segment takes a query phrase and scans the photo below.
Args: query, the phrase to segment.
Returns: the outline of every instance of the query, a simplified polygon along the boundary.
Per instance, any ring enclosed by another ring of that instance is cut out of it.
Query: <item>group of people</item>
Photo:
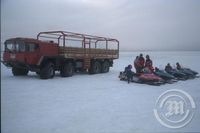
[[[165,67],[165,71],[169,71],[173,70],[173,68],[170,64],[169,62]],[[176,65],[176,69],[178,70],[182,69],[181,65],[177,62]]]
[[[134,61],[134,66],[136,70],[136,73],[142,73],[145,67],[146,68],[148,68],[152,73],[154,71],[153,64],[152,60],[151,60],[149,55],[146,55],[146,60],[143,56],[143,54],[140,54],[138,57],[137,55]]]
[[[134,66],[137,74],[138,73],[144,73],[145,70],[152,72],[154,72],[154,71],[159,69],[157,67],[155,67],[155,70],[153,66],[153,61],[151,60],[149,55],[146,55],[146,60],[143,56],[143,54],[140,54],[138,57],[137,55],[134,61]],[[169,62],[165,67],[165,70],[168,71],[172,70],[173,68],[170,64]],[[131,71],[132,67],[132,65],[128,65],[125,69],[125,73],[127,71]],[[181,65],[177,62],[176,65],[176,69],[179,69],[177,70],[181,69]]]
[[[136,74],[145,73],[145,72],[152,73],[155,71],[159,70],[156,66],[154,70],[153,63],[153,61],[151,60],[149,55],[146,55],[146,60],[143,56],[143,54],[140,54],[138,57],[137,55],[134,61],[134,65],[136,72]],[[132,65],[127,65],[129,66],[125,67],[124,73],[125,73],[128,79],[128,83],[130,81],[135,73],[132,70]],[[168,63],[165,68],[165,71],[169,71],[173,69],[171,65],[169,64],[171,63]],[[181,67],[179,63],[177,61],[176,66],[178,70],[182,68]]]
[[[152,60],[151,60],[149,55],[146,55],[146,60],[143,56],[143,54],[141,54],[135,58],[134,62],[134,66],[136,70],[136,74],[141,73],[143,73],[145,69],[147,69],[152,72],[154,71],[153,64]],[[134,72],[132,72],[132,65],[127,65],[129,66],[125,67],[124,74],[125,72],[128,79],[128,84],[132,78],[134,74]]]

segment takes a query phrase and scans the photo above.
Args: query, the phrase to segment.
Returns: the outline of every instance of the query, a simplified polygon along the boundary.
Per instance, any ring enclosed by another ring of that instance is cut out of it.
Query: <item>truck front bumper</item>
[[[34,65],[30,65],[17,61],[0,61],[7,67],[14,67],[26,69],[34,72],[39,72],[40,70],[39,66]]]

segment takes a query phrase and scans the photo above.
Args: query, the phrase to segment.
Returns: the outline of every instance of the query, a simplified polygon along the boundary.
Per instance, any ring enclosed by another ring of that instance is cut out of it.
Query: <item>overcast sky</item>
[[[115,38],[120,41],[120,49],[123,50],[200,50],[200,0],[1,0],[1,37],[2,41],[10,37],[36,37],[37,33],[41,31],[58,30],[71,31]]]

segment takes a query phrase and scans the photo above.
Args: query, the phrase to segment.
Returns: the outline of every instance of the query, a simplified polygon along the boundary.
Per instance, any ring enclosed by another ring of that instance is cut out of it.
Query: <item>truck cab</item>
[[[42,56],[54,56],[58,54],[58,44],[52,43],[54,42],[43,42],[36,39],[26,38],[12,38],[7,40],[6,40],[4,44],[5,46],[5,50],[3,56],[3,63],[8,67],[12,67],[13,74],[16,76],[19,75],[24,75],[28,74],[28,71],[39,71],[39,63],[41,59]]]

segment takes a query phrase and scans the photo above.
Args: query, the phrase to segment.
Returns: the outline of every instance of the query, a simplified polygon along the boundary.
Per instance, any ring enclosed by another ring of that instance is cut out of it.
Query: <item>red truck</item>
[[[41,79],[46,79],[53,78],[55,74],[55,71],[59,71],[62,77],[68,77],[73,76],[74,72],[81,71],[86,71],[92,74],[104,73],[109,72],[109,68],[113,65],[113,60],[119,58],[119,41],[115,39],[84,34],[75,33],[63,31],[50,31],[46,32],[41,32],[37,35],[37,39],[29,38],[12,38],[5,41],[5,50],[3,56],[3,64],[8,67],[12,67],[12,72],[14,76],[27,75],[29,71],[35,72],[39,75]]]

